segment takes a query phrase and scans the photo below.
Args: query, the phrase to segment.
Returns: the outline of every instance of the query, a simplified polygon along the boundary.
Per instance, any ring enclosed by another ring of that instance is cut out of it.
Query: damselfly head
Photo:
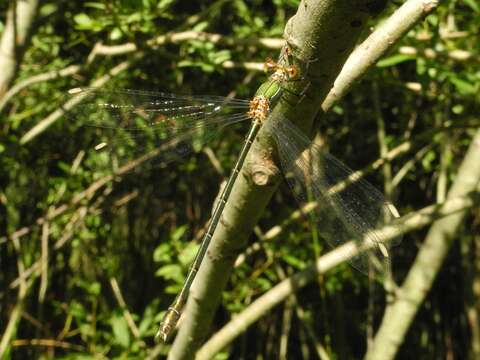
[[[298,76],[298,68],[294,65],[289,65],[291,66],[287,66],[285,70],[288,75],[289,79],[292,80],[296,79]]]
[[[275,62],[271,59],[267,59],[264,64],[264,68],[265,72],[272,73],[271,77],[278,81],[285,81],[297,79],[299,74],[298,67],[295,65],[289,65],[288,61],[284,64]]]

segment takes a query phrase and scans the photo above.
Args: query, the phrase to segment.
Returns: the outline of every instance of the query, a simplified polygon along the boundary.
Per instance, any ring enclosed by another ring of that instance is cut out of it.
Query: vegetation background
[[[211,212],[219,187],[233,165],[249,124],[229,129],[187,158],[160,166],[145,164],[112,179],[107,159],[92,148],[102,140],[102,131],[62,115],[61,109],[68,100],[68,88],[90,85],[192,94],[231,95],[248,100],[263,81],[262,61],[278,54],[286,21],[294,14],[299,4],[297,0],[243,1],[102,0],[98,1],[41,1],[33,15],[34,25],[25,40],[13,78],[0,84],[0,325],[2,358],[22,359],[29,358],[54,359],[145,358],[152,355],[153,341],[161,316],[181,286]],[[318,124],[318,131],[330,152],[354,169],[364,168],[402,143],[411,143],[412,147],[367,177],[396,204],[402,216],[443,200],[478,126],[480,74],[479,38],[480,4],[477,0],[447,0],[406,35]],[[363,356],[382,318],[386,293],[346,264],[322,276],[264,316],[238,338],[217,358],[306,358],[354,359]],[[401,346],[398,358],[445,359],[480,357],[479,289],[480,249],[480,213],[470,210],[432,287]],[[329,250],[322,241],[312,242],[312,229],[306,215],[289,221],[298,207],[286,185],[281,186],[251,237],[252,248],[235,269],[212,328],[213,333],[278,282],[300,270]],[[427,228],[405,234],[401,245],[393,248],[395,280],[401,284],[426,236]],[[0,1],[0,32],[7,33],[7,14],[14,1]],[[370,25],[375,27],[402,4],[393,1]],[[259,242],[277,224],[283,224],[277,237]],[[168,353],[167,345],[155,348],[160,357]]]

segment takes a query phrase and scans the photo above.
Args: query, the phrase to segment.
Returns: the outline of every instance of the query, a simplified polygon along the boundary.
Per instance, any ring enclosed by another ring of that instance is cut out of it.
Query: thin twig
[[[9,345],[11,340],[17,332],[17,328],[22,314],[26,298],[28,291],[33,283],[33,281],[22,280],[19,284],[20,286],[18,291],[17,300],[10,314],[8,322],[5,328],[4,332],[0,341],[0,359],[4,358],[4,356],[8,350]],[[22,258],[22,253],[19,240],[17,238],[13,243],[14,247],[17,257],[17,266],[19,277],[23,277],[25,271],[25,267]]]
[[[8,101],[22,90],[27,87],[31,85],[36,83],[43,82],[55,79],[62,77],[70,76],[79,72],[83,68],[79,65],[70,65],[65,68],[57,70],[53,70],[46,73],[36,75],[26,79],[16,84],[8,90],[8,91],[0,101],[0,113]]]
[[[480,56],[476,53],[460,49],[453,50],[447,51],[438,51],[431,48],[420,49],[415,47],[409,46],[403,46],[398,49],[399,54],[415,56],[421,56],[430,59],[435,59],[438,57],[445,57],[451,60],[462,62],[472,60],[475,62],[480,62]]]
[[[44,301],[47,289],[48,283],[48,263],[49,253],[48,249],[49,229],[49,222],[47,221],[42,224],[41,245],[40,271],[41,277],[39,291],[39,302],[41,305]]]
[[[358,46],[350,56],[344,65],[340,74],[336,79],[333,87],[322,104],[322,109],[326,112],[341,98],[342,98],[351,87],[352,83],[356,81],[392,47],[399,40],[416,24],[434,10],[438,5],[438,0],[408,0],[391,16],[371,34],[362,44]]]
[[[25,145],[43,132],[52,125],[74,107],[80,103],[88,95],[84,93],[70,99],[59,108],[38,123],[23,135],[20,140],[20,145]],[[95,87],[101,87],[113,78],[130,67],[134,62],[134,61],[143,56],[143,53],[136,53],[132,60],[125,61],[119,64],[110,70],[108,74],[102,76],[91,83],[90,86]]]
[[[208,42],[215,44],[236,45],[250,45],[259,46],[272,49],[280,49],[283,45],[285,41],[281,38],[255,38],[241,39],[216,33],[210,33],[190,30],[190,31],[168,33],[146,41],[145,44],[147,48],[155,49],[156,47],[168,44],[177,44],[183,42],[195,40],[197,41]],[[135,43],[131,42],[120,45],[109,46],[101,44],[97,47],[95,54],[97,55],[112,56],[123,55],[129,53],[138,51],[140,47]],[[140,46],[143,50],[145,46]]]
[[[53,248],[54,251],[57,251],[63,247],[73,236],[78,229],[78,227],[82,225],[85,218],[88,212],[86,207],[80,207],[73,215],[70,220],[67,224],[62,232],[62,236],[55,244]],[[9,288],[13,289],[19,286],[23,282],[27,280],[36,272],[41,270],[42,260],[41,258],[33,263],[30,267],[20,274],[15,280],[10,283]],[[48,256],[51,257],[52,253]]]
[[[219,175],[223,177],[225,174],[224,175],[224,170],[220,162],[211,148],[207,146],[207,147],[204,148],[203,151],[207,156],[210,162]]]
[[[140,332],[126,304],[122,294],[116,278],[112,277],[110,280],[110,284],[112,288],[115,297],[119,305],[123,312],[123,315],[132,333],[136,339],[139,339],[141,336]]]
[[[54,339],[18,339],[12,341],[12,347],[29,346],[36,346],[53,347],[66,349],[68,350],[85,351],[85,347],[71,343]]]
[[[373,89],[373,96],[372,98],[374,106],[374,111],[377,124],[377,136],[379,147],[380,157],[385,158],[388,153],[387,135],[386,134],[385,124],[381,109],[381,103],[377,80],[372,83]],[[384,189],[385,195],[387,200],[392,201],[392,193],[394,189],[392,185],[392,168],[390,162],[386,161],[383,165],[382,168],[384,184]]]
[[[294,303],[293,299],[289,296],[284,303],[283,319],[282,320],[280,337],[279,352],[279,359],[283,360],[288,359],[288,343],[290,335],[291,325],[292,320]]]
[[[304,328],[306,333],[313,343],[318,356],[322,360],[330,360],[330,356],[328,354],[327,350],[320,341],[317,337],[314,330],[311,325],[310,322],[301,305],[298,301],[295,295],[293,295],[295,299],[295,307],[297,315],[300,321],[301,326]]]
[[[422,148],[414,154],[414,156],[406,162],[404,164],[397,172],[392,180],[392,185],[394,188],[398,187],[400,183],[405,177],[408,173],[415,165],[415,163],[419,162],[424,156],[425,154],[433,148],[434,145],[435,144],[431,143],[426,146]]]

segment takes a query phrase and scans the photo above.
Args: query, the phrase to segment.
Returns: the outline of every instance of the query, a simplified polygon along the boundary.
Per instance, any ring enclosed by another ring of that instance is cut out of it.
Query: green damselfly
[[[73,117],[87,115],[85,123],[114,132],[111,141],[100,143],[96,148],[100,150],[121,144],[122,152],[127,147],[135,148],[139,141],[153,140],[158,146],[147,152],[146,157],[168,159],[186,155],[191,149],[191,142],[199,133],[203,134],[202,141],[207,140],[225,126],[247,120],[253,121],[247,137],[230,177],[218,200],[196,256],[191,266],[183,287],[166,313],[156,337],[166,341],[172,332],[179,318],[195,276],[206,253],[211,239],[217,226],[234,184],[253,141],[262,125],[267,119],[272,109],[284,93],[283,82],[295,80],[298,76],[298,69],[288,61],[288,51],[283,51],[278,64],[268,60],[265,67],[274,73],[260,87],[251,101],[215,96],[184,96],[165,93],[130,90],[106,90],[91,88],[75,88],[70,93],[85,97],[82,104],[73,111]],[[362,272],[367,273],[370,265],[380,270],[389,261],[388,248],[374,229],[398,216],[395,207],[386,201],[382,194],[363,179],[350,179],[353,172],[340,161],[313,144],[300,130],[287,119],[281,119],[272,126],[271,136],[275,139],[280,160],[288,182],[300,203],[317,201],[315,220],[318,224],[319,232],[332,247],[354,239],[368,238],[369,255],[360,257],[351,264]],[[338,182],[345,184],[339,187]]]

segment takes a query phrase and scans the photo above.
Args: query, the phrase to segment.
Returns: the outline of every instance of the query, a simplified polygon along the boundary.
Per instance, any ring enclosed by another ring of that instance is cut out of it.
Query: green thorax
[[[281,95],[283,91],[283,90],[280,85],[279,81],[270,77],[269,79],[260,86],[255,94],[255,96],[263,96],[265,97],[269,100],[270,106],[271,109],[276,102],[277,102]]]

